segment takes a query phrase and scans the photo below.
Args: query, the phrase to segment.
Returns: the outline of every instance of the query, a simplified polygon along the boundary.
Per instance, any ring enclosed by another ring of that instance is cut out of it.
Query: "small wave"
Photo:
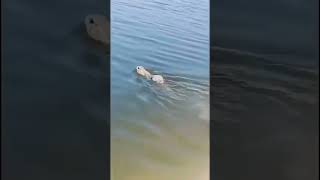
[[[253,111],[260,112],[259,105],[263,105],[264,109],[268,108],[273,109],[276,107],[283,108],[290,112],[297,112],[298,107],[306,106],[312,106],[319,102],[314,98],[318,92],[318,73],[314,69],[298,66],[293,64],[277,63],[274,59],[269,59],[264,55],[224,48],[214,47],[213,49],[215,58],[213,63],[215,64],[211,80],[213,87],[211,88],[212,96],[212,106],[216,112],[215,121],[232,122],[236,122],[243,117],[241,114],[247,111]],[[296,117],[305,113],[300,110]],[[296,113],[288,113],[293,115]]]
[[[155,108],[155,104],[157,104],[159,108],[163,108],[166,112],[170,113],[175,113],[175,111],[179,111],[184,112],[180,110],[184,108],[189,109],[195,113],[193,114],[197,114],[197,119],[201,119],[207,121],[209,120],[209,84],[207,79],[203,78],[199,78],[190,76],[167,74],[163,74],[165,80],[165,84],[160,85],[142,78],[137,78],[137,83],[140,84],[141,91],[137,91],[136,95],[139,100],[145,104],[152,104]]]

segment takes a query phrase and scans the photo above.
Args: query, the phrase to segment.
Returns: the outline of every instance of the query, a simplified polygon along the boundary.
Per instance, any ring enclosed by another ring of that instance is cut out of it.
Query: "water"
[[[212,111],[213,116],[212,138],[216,138],[211,142],[214,152],[212,162],[215,168],[214,177],[232,179],[240,176],[246,179],[270,179],[274,177],[281,179],[316,179],[317,173],[318,133],[318,112],[319,102],[318,98],[319,86],[318,82],[319,73],[313,68],[278,63],[267,58],[238,53],[231,51],[218,49],[212,51],[215,56],[215,72],[211,80],[213,84]],[[231,169],[235,174],[230,174]]]
[[[150,1],[136,0],[132,1],[114,0],[111,3],[111,120],[111,176],[113,180],[131,180],[140,179],[194,180],[208,179],[209,173],[209,8],[207,0],[201,0],[195,4],[191,0],[183,1],[176,0],[172,1],[154,0]],[[161,86],[136,75],[135,67],[139,65],[144,66],[153,73],[163,75],[165,83]]]
[[[318,179],[319,124],[318,120],[319,116],[319,81],[318,20],[318,0],[305,1],[299,0],[289,1],[285,0],[257,1],[251,0],[239,1],[226,0],[211,2],[211,41],[212,89],[211,103],[212,145],[213,151],[212,166],[214,170],[212,174],[215,179],[267,179],[291,180],[308,179]]]
[[[213,176],[217,179],[279,179],[283,180],[318,179],[318,97],[319,89],[318,50],[318,0],[271,0],[267,1],[245,0],[241,1],[229,0],[211,1],[211,44],[215,47],[211,52],[212,73],[211,120],[213,138]],[[3,95],[2,128],[2,178],[7,179],[106,179],[108,142],[106,126],[108,103],[108,56],[105,52],[106,48],[99,46],[87,39],[80,25],[87,14],[109,14],[106,7],[107,2],[99,0],[64,1],[14,0],[3,1],[2,42],[2,85]],[[204,88],[202,78],[193,77],[194,73],[185,73],[182,66],[174,66],[178,72],[169,67],[167,71],[153,61],[138,63],[173,79],[169,82],[177,83],[187,94],[192,92],[184,87],[200,89]],[[197,132],[206,116],[194,121],[195,129],[188,123],[177,123],[177,126],[165,126],[162,113],[160,122],[155,116],[151,116],[169,130],[167,134],[182,153],[179,158],[169,157],[175,160],[180,159],[190,148],[177,141],[176,128],[188,135],[200,139],[203,134]],[[131,137],[132,143],[144,139],[133,136],[133,131],[149,135],[152,128],[152,133],[166,134],[160,126],[131,118],[127,118],[133,122],[119,134],[123,137]],[[130,156],[138,160],[139,164],[129,164],[135,172],[141,172],[147,180],[152,168],[165,175],[170,175],[165,167],[170,166],[151,166],[146,156]],[[148,98],[155,87],[146,88],[149,82],[134,82],[132,69],[136,66],[135,59],[124,59],[132,62],[127,72],[127,86],[144,89]],[[143,48],[134,43],[136,52],[158,49],[151,46],[152,39],[148,36]],[[199,14],[195,7],[207,8],[204,2],[196,3],[189,0],[188,13]],[[152,150],[158,155],[164,152],[174,152],[176,146],[162,146]],[[196,149],[207,140],[203,139],[195,147],[194,153],[185,160],[200,159],[194,154],[201,154],[201,150]],[[167,102],[168,96],[162,96],[155,90],[154,103]],[[117,11],[133,21],[138,14],[127,13],[128,7]],[[200,53],[183,56],[184,64],[187,57],[198,56],[206,49],[191,48],[184,54],[196,50]],[[161,14],[155,13],[144,18],[156,18],[174,12],[170,10]],[[137,142],[133,148],[127,149],[128,155],[133,154],[137,155]],[[171,33],[187,38],[195,36],[184,36],[184,32],[192,29],[182,28],[183,33]],[[198,171],[184,169],[183,173],[176,172],[177,176]],[[148,164],[148,171],[138,171],[142,165]],[[132,51],[124,51],[123,55],[135,57]],[[190,21],[194,18],[184,18],[178,24]],[[165,18],[169,23],[179,16]],[[178,5],[178,14],[185,6]],[[133,31],[139,26],[121,31]],[[168,141],[164,138],[161,144],[167,145]],[[159,31],[158,25],[150,33]],[[199,173],[206,168],[199,165]],[[142,96],[138,96],[136,102],[141,102]],[[126,42],[120,45],[130,48]],[[127,26],[131,23],[123,22],[123,26]],[[196,69],[203,67],[197,63]],[[139,31],[131,34],[143,33]],[[204,123],[204,130],[208,124]]]
[[[107,14],[106,1],[44,1],[32,0],[27,2],[21,0],[3,1],[3,31],[2,48],[3,55],[2,64],[3,106],[4,104],[2,127],[3,133],[2,144],[4,154],[2,162],[4,167],[2,176],[6,179],[106,179],[106,174],[108,143],[107,131],[108,103],[108,73],[109,56],[107,51],[108,47],[102,47],[89,39],[83,25],[84,18],[89,14]]]

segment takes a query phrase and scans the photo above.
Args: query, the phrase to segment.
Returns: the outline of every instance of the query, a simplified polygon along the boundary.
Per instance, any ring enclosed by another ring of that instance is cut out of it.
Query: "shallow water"
[[[319,78],[318,25],[318,0],[273,0],[265,1],[247,0],[241,1],[229,0],[211,1],[211,28],[212,32],[211,41],[216,48],[212,53],[213,88],[211,121],[214,126],[213,130],[215,171],[211,174],[218,179],[267,179],[318,179],[318,153],[319,141],[318,116]],[[31,0],[27,2],[20,0],[4,0],[3,4],[2,49],[3,116],[2,123],[3,166],[2,177],[9,179],[106,179],[108,139],[106,126],[108,103],[107,91],[108,57],[105,53],[105,49],[86,39],[81,26],[84,17],[89,14],[108,14],[105,1],[98,0],[50,1]],[[154,104],[169,102],[170,94],[174,94],[173,99],[181,98],[180,89],[192,93],[186,88],[194,88],[187,83],[203,88],[202,77],[198,80],[193,73],[184,72],[183,66],[176,65],[169,61],[162,61],[149,63],[145,61],[142,65],[169,76],[169,80],[184,88],[173,88],[163,95],[160,90],[155,93]],[[127,38],[128,42],[135,46],[135,52],[127,51],[121,52],[122,60],[132,61],[128,70],[127,85],[148,91],[144,95],[150,97],[155,87],[141,79],[134,83],[133,70],[138,60],[124,57],[135,57],[136,52],[154,54],[148,50],[157,50],[153,45],[154,40],[148,36],[142,47],[140,42]],[[203,136],[191,132],[199,131],[187,124],[181,123],[176,126],[166,126],[163,115],[154,116],[149,113],[153,120],[168,129],[167,137],[180,148],[189,142],[179,139],[175,133],[177,128],[194,139]],[[122,137],[141,140],[131,135],[135,132],[153,137],[154,133],[163,134],[156,125],[137,120],[127,126],[128,131],[119,132]],[[170,175],[165,167],[153,166],[140,156],[129,156],[144,165],[148,164],[149,170],[135,176],[138,180],[140,175],[147,179],[152,173],[151,169]],[[176,47],[166,51],[173,57],[179,56],[189,67],[190,58],[203,53],[203,49],[196,54],[192,53],[193,48],[178,55]],[[141,6],[134,9],[119,7],[117,12],[131,20],[139,16],[130,12],[140,12]],[[180,31],[183,38],[176,40],[189,43],[188,38],[194,36],[184,36],[185,31],[194,30],[184,28],[175,30],[169,32],[178,36]],[[159,157],[158,149],[174,152],[175,147],[155,146],[150,152],[157,152],[156,156],[150,153],[148,157]],[[183,5],[176,8],[163,4],[160,9],[168,8],[177,10],[166,12],[182,14]],[[188,6],[188,13],[198,14],[195,7],[207,8],[201,3]],[[130,35],[144,33],[137,28],[122,28],[122,33],[135,31]],[[189,172],[196,172],[193,164],[184,169],[183,173],[176,172],[177,176]],[[167,24],[161,29],[158,24],[154,35],[176,24]],[[122,27],[127,27],[132,24],[120,18]],[[164,13],[153,13],[151,18],[159,19]],[[146,167],[129,164],[126,168],[136,167],[140,170]],[[138,152],[133,148],[126,150],[128,155]],[[120,43],[118,47],[130,48],[128,43]],[[177,72],[172,69],[164,70],[170,62]],[[170,16],[166,20],[171,23],[176,16]],[[131,98],[141,102],[144,96]],[[193,154],[184,159],[192,161]],[[145,21],[142,21],[146,30],[155,24],[145,27]],[[200,163],[198,172],[204,171]],[[200,153],[195,144],[195,154]],[[162,138],[165,144],[169,144],[166,138]],[[199,119],[206,119],[206,113]],[[137,143],[133,147],[141,149]],[[191,3],[181,0],[180,3]],[[173,159],[178,159],[175,153]],[[185,52],[189,56],[182,56]],[[179,25],[185,23],[178,21]]]
[[[208,179],[209,171],[209,8],[207,0],[202,0],[195,4],[191,1],[148,1],[136,0],[132,1],[114,0],[111,4],[111,131],[111,176],[113,180],[142,179],[165,179],[180,180]],[[165,80],[165,84],[156,84],[138,76],[135,72],[135,66],[142,65],[154,74],[162,74]]]

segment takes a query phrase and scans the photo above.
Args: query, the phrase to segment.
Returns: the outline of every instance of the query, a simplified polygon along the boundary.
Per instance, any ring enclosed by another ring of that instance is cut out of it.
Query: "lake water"
[[[319,105],[318,30],[318,0],[271,0],[267,1],[245,0],[216,0],[211,2],[211,26],[212,64],[211,113],[213,160],[213,176],[217,179],[234,179],[285,180],[318,179],[319,117],[318,109]],[[2,179],[29,179],[38,180],[75,179],[79,180],[98,179],[104,180],[108,178],[108,125],[109,58],[106,47],[101,47],[88,39],[82,25],[84,17],[89,14],[108,14],[107,1],[97,0],[44,1],[40,0],[3,0],[2,23],[2,98]],[[205,73],[207,50],[202,40],[206,40],[207,1],[144,2],[144,10],[137,1],[122,2],[114,0],[113,10],[116,34],[112,52],[116,60],[111,68],[116,82],[118,102],[112,100],[114,107],[120,107],[124,115],[118,114],[119,119],[112,130],[120,141],[116,145],[120,159],[127,160],[115,162],[122,172],[118,175],[147,178],[155,174],[172,177],[184,175],[193,178],[196,174],[207,175],[207,119],[205,115],[198,117],[200,109],[206,111],[205,107],[191,109],[196,113],[174,109],[202,103],[205,93],[193,93],[206,88]],[[160,74],[169,80],[169,91],[163,91],[143,79],[136,77],[133,71],[138,63]],[[140,109],[150,104],[159,108],[149,108],[142,116]],[[185,93],[196,99],[190,103],[188,98],[181,98]],[[189,22],[196,22],[191,30]],[[124,141],[130,141],[130,145],[124,146]],[[128,119],[129,112],[135,114]],[[132,27],[133,22],[141,24]],[[194,61],[194,69],[189,67]],[[178,118],[191,115],[186,119]]]
[[[84,26],[84,18],[89,14],[97,14],[108,15],[107,2],[99,0],[89,1],[85,0],[77,1],[46,1],[32,0],[27,2],[22,0],[3,1],[3,22],[2,30],[3,36],[2,83],[3,107],[2,130],[3,134],[2,141],[4,156],[2,162],[4,179],[62,179],[76,179],[80,180],[95,179],[107,179],[106,169],[108,165],[107,154],[109,147],[107,132],[108,108],[109,99],[108,94],[109,60],[108,47],[101,46],[88,38]]]
[[[154,0],[149,1],[137,0],[130,1],[120,0],[112,0],[111,5],[111,133],[111,176],[113,180],[155,180],[159,179],[176,180],[196,180],[208,179],[209,173],[209,8],[207,0],[200,0],[196,4],[190,0],[181,1],[177,0],[172,1]],[[142,65],[153,73],[163,75],[165,83],[161,86],[136,75],[135,70],[137,65]]]
[[[212,85],[211,106],[211,129],[212,137],[211,146],[213,151],[212,164],[214,170],[212,174],[215,179],[236,179],[285,180],[318,179],[319,121],[319,66],[318,35],[319,29],[318,18],[319,8],[319,1],[315,0],[306,1],[300,0],[277,0],[263,1],[247,0],[241,1],[227,0],[211,1],[211,54],[212,76],[211,81]]]

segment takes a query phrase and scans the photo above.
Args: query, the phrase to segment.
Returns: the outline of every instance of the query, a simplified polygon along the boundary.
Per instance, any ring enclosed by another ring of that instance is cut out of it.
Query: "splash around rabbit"
[[[137,66],[136,69],[137,74],[138,74],[144,77],[157,83],[162,84],[164,83],[164,79],[163,76],[159,75],[154,75],[152,74],[148,71],[142,66]]]

